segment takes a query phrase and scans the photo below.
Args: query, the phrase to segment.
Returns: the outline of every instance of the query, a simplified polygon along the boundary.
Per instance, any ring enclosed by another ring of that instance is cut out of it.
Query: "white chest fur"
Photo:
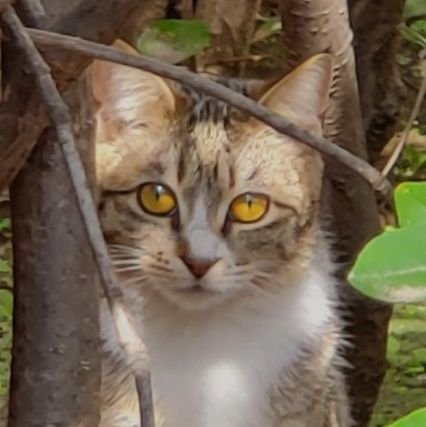
[[[284,289],[281,294],[268,297],[249,304],[238,304],[215,314],[194,316],[190,319],[171,310],[160,313],[151,312],[144,324],[144,339],[151,357],[151,370],[156,408],[165,420],[161,427],[248,427],[267,426],[267,404],[268,392],[281,375],[285,375],[285,370],[297,357],[303,343],[320,333],[332,314],[332,308],[328,297],[332,278],[314,273],[303,283],[292,289]]]

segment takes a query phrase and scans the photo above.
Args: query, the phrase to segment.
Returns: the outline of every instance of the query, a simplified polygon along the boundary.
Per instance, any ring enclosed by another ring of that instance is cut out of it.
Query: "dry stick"
[[[426,48],[423,54],[425,57],[425,59],[421,59],[422,79],[420,87],[412,110],[407,123],[404,129],[400,139],[396,147],[391,156],[388,160],[382,171],[382,175],[386,177],[394,166],[398,159],[405,145],[409,135],[412,125],[414,121],[417,117],[419,113],[422,103],[425,97],[426,91]]]
[[[182,68],[164,63],[154,59],[126,53],[115,48],[92,42],[75,37],[34,29],[27,29],[37,46],[56,47],[73,51],[88,56],[121,64],[151,72],[157,75],[177,81],[221,100],[237,108],[246,112],[270,126],[279,132],[287,135],[311,147],[324,155],[340,162],[356,172],[363,178],[372,185],[374,189],[385,195],[389,194],[391,190],[389,182],[371,165],[347,151],[323,138],[316,137],[298,127],[282,116],[272,112],[253,100],[221,85]]]
[[[25,55],[47,107],[51,119],[57,134],[58,141],[61,147],[76,195],[78,200],[78,204],[82,217],[97,264],[104,292],[111,310],[117,329],[118,336],[122,338],[119,316],[121,310],[116,301],[122,294],[120,289],[116,284],[111,272],[109,255],[100,226],[91,192],[88,187],[84,168],[75,144],[70,115],[68,108],[61,97],[50,72],[49,68],[36,48],[22,23],[11,6],[5,6],[4,2],[0,2],[1,9],[3,10],[2,19],[9,29],[17,45]],[[135,376],[139,396],[147,397],[145,402],[140,401],[141,413],[141,427],[153,427],[153,411],[149,378],[136,371]],[[138,349],[143,346],[137,343],[120,341],[129,359],[129,365],[133,365],[138,356],[134,355],[129,349],[132,345]]]

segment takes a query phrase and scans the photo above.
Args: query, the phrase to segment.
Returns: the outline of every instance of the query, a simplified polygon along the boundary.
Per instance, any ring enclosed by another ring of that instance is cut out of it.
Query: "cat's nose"
[[[202,278],[210,269],[214,265],[218,262],[219,258],[213,259],[201,259],[193,258],[186,256],[182,256],[181,259],[195,278]]]

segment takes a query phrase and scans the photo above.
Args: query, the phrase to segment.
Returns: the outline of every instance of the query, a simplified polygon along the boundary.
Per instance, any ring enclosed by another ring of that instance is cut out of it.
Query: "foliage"
[[[3,400],[7,394],[9,377],[10,355],[12,336],[11,326],[12,318],[12,293],[7,288],[11,286],[12,282],[10,262],[7,245],[4,244],[0,246],[0,286],[3,288],[0,288],[0,409],[3,404]],[[7,243],[10,237],[10,222],[8,218],[0,219],[0,238],[4,238]]]
[[[350,282],[359,290],[368,296],[389,302],[412,302],[426,300],[426,183],[405,183],[398,186],[395,192],[395,200],[400,228],[389,227],[385,232],[368,243],[357,259],[356,263],[349,276]]]
[[[170,20],[158,20],[145,30],[138,40],[137,45],[138,50],[143,54],[155,57],[166,62],[173,63],[178,63],[199,53],[203,49],[208,46],[210,39],[210,34],[206,25],[200,21],[192,20]]]
[[[425,408],[414,411],[410,414],[409,415],[398,420],[394,423],[393,423],[388,427],[424,427],[426,424],[426,408]]]
[[[404,9],[404,18],[407,19],[419,17],[424,16],[426,15],[426,2],[423,0],[406,0],[406,1]]]
[[[0,290],[0,408],[1,406],[1,397],[7,394],[10,358],[11,338],[11,330],[10,326],[12,314],[12,294],[8,291],[4,290]]]
[[[397,187],[394,195],[399,228],[390,227],[383,233],[369,242],[359,256],[349,276],[350,282],[359,290],[368,296],[390,302],[410,302],[426,300],[426,182],[406,182]],[[418,427],[426,425],[426,407],[415,411],[393,423],[388,427]],[[413,374],[423,373],[426,365],[426,349],[418,348],[408,355],[407,365],[414,361]],[[393,358],[399,354],[401,343],[394,335],[390,335],[388,345],[388,357],[391,364]]]

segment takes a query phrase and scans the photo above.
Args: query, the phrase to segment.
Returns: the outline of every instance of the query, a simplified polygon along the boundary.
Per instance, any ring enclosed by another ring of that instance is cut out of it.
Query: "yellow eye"
[[[150,214],[160,216],[167,216],[173,213],[177,205],[176,199],[174,193],[165,185],[158,183],[146,183],[139,188],[138,195],[138,200],[143,210]]]
[[[237,222],[246,223],[250,223],[258,221],[265,215],[268,209],[269,205],[269,199],[266,195],[251,193],[245,193],[235,198],[232,202],[230,206],[230,211],[232,219]]]

